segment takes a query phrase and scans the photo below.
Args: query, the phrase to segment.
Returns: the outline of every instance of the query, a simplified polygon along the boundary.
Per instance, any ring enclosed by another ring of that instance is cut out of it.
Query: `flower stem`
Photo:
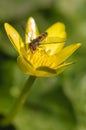
[[[25,102],[29,92],[29,90],[33,84],[36,78],[35,76],[30,76],[25,85],[20,95],[15,103],[14,107],[13,108],[7,116],[7,117],[2,120],[0,124],[0,125],[5,126],[9,125],[12,121],[14,118],[18,113],[23,106]]]

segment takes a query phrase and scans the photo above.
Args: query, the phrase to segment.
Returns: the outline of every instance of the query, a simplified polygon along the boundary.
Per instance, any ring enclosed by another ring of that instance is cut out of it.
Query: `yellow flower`
[[[5,29],[10,40],[17,51],[18,51],[19,55],[17,60],[19,65],[19,66],[24,74],[29,74],[35,76],[43,77],[47,77],[54,76],[60,73],[64,67],[65,67],[73,63],[74,62],[65,63],[65,61],[68,57],[72,55],[73,52],[79,48],[81,44],[79,43],[73,44],[66,47],[64,47],[65,42],[66,40],[66,36],[65,27],[63,23],[58,22],[53,25],[45,31],[48,34],[44,39],[40,40],[41,39],[37,37],[41,37],[42,39],[42,35],[39,36],[39,32],[36,24],[33,18],[31,17],[30,17],[27,22],[26,26],[25,39],[25,44],[22,39],[18,33],[10,24],[6,23],[5,24]],[[33,42],[35,49],[33,49],[32,42]],[[30,46],[31,44],[31,48]],[[37,40],[34,40],[35,39]]]

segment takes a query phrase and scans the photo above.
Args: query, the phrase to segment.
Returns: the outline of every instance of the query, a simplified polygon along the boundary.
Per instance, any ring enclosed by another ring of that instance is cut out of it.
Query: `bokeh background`
[[[4,22],[8,22],[14,26],[20,33],[24,37],[24,30],[25,24],[27,20],[30,16],[34,17],[36,21],[39,28],[40,32],[44,32],[45,29],[50,26],[54,23],[58,21],[64,22],[66,26],[67,36],[68,34],[67,43],[65,44],[69,44],[77,42],[81,42],[82,46],[71,56],[70,60],[77,60],[77,63],[71,66],[66,68],[65,71],[58,76],[50,78],[38,78],[32,88],[29,94],[26,102],[23,109],[19,113],[13,122],[18,130],[86,130],[86,0],[0,0],[0,113],[8,113],[11,109],[15,101],[19,95],[28,77],[22,73],[18,67],[16,60],[18,54],[10,43],[9,39],[6,35],[4,28]]]

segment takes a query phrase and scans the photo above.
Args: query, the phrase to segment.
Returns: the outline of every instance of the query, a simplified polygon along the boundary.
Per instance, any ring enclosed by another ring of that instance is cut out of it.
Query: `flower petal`
[[[56,70],[48,67],[46,66],[41,66],[37,68],[36,69],[36,70],[48,72],[49,73],[56,74]]]
[[[64,69],[66,67],[70,65],[75,63],[74,60],[73,62],[65,63],[62,64],[58,66],[56,70],[57,74],[57,75],[61,73]]]
[[[48,31],[48,36],[46,41],[48,41],[46,42],[51,44],[45,45],[46,47],[46,51],[50,51],[50,53],[51,55],[59,52],[63,47],[66,40],[66,38],[65,25],[63,23],[57,22],[59,23],[56,23],[46,30],[47,33]]]
[[[73,62],[64,63],[58,66],[56,70],[66,67],[75,63],[75,61],[71,61]]]
[[[22,39],[19,34],[10,24],[6,23],[5,22],[4,26],[7,34],[11,42],[17,51],[20,53],[20,48],[24,46],[24,44],[22,40]]]
[[[32,40],[36,38],[39,34],[37,26],[34,19],[31,17],[30,17],[27,22],[26,27],[25,41],[26,44],[30,43],[31,41]]]
[[[46,30],[47,33],[48,31],[48,36],[50,37],[54,37],[55,38],[56,36],[57,40],[59,38],[65,39],[66,41],[66,37],[65,26],[63,23],[59,22],[56,23],[51,26],[51,27]],[[61,42],[62,42],[62,41],[61,40]]]
[[[73,52],[74,52],[82,45],[79,43],[75,43],[77,44],[73,44],[68,46],[63,49],[62,48],[62,52],[61,50],[59,54],[57,54],[57,59],[56,64],[58,65],[63,63],[67,58],[73,54]]]
[[[17,61],[20,68],[24,74],[29,74],[27,73],[31,74],[30,73],[33,69],[33,67],[29,61],[24,57],[22,56],[18,56]]]
[[[33,67],[30,63],[30,62],[27,61],[26,58],[25,58],[21,56],[20,55],[17,59],[18,64],[21,70],[24,74],[37,76],[38,77],[50,77],[56,75],[56,71],[47,67],[45,68],[48,68],[46,72],[44,68],[44,70],[42,69],[43,70],[40,69],[38,70]]]

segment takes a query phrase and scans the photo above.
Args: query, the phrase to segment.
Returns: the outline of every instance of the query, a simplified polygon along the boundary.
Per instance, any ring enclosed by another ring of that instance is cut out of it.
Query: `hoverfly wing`
[[[47,38],[43,40],[40,44],[40,46],[44,48],[47,53],[48,51],[48,54],[52,55],[60,51],[63,47],[65,43],[66,39],[65,38],[55,37],[45,37]]]
[[[57,44],[66,42],[66,39],[65,38],[55,37],[46,37],[41,43],[40,45],[49,44]]]

